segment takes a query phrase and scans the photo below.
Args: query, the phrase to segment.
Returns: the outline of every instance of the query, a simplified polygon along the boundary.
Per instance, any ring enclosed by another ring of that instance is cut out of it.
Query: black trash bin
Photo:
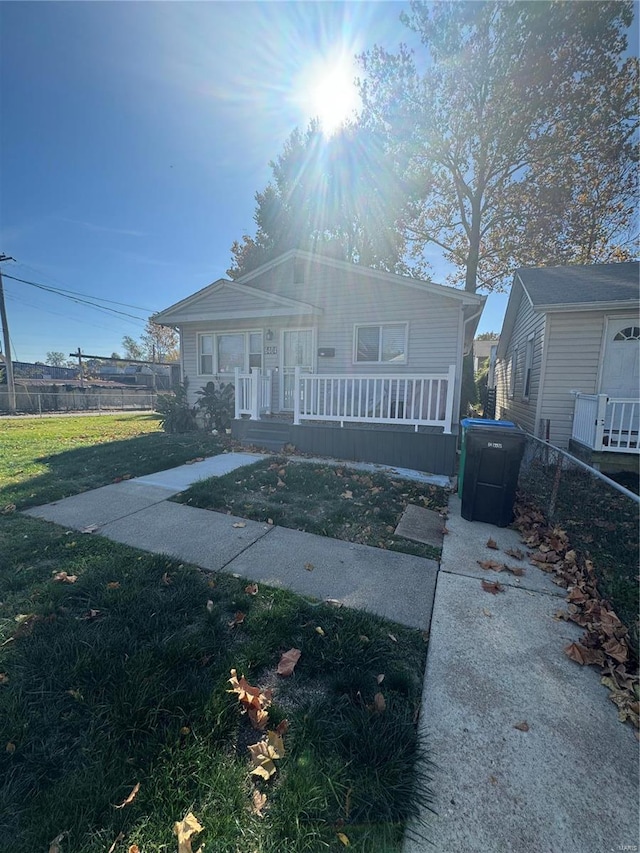
[[[520,467],[525,445],[525,434],[520,428],[492,426],[481,427],[475,424],[466,431],[466,455],[461,494],[462,505],[461,512],[463,518],[470,521],[483,521],[503,528],[513,521],[513,510]]]

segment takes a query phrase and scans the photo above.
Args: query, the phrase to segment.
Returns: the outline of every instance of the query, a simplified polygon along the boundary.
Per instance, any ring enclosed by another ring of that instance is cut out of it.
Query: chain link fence
[[[519,478],[518,489],[520,499],[541,511],[550,525],[559,527],[566,531],[573,548],[592,559],[602,595],[610,601],[618,615],[630,629],[633,643],[637,652],[639,632],[638,593],[640,497],[569,454],[528,434]]]
[[[16,413],[41,415],[45,414],[94,411],[147,411],[155,409],[157,395],[148,389],[139,390],[94,388],[82,388],[62,389],[55,391],[46,391],[18,388],[16,392]],[[0,394],[0,413],[9,411],[7,394]]]

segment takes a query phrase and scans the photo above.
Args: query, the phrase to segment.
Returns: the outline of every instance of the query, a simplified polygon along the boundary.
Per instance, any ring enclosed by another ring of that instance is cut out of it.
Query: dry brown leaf
[[[496,561],[491,560],[487,560],[483,561],[478,560],[477,562],[481,567],[486,570],[491,570],[499,572],[504,569],[504,564]]]
[[[337,832],[337,836],[341,843],[345,846],[349,846],[350,844],[349,838],[342,832]]]
[[[250,584],[245,587],[244,592],[248,594],[253,596],[257,595],[258,591],[258,587],[257,583],[254,583]]]
[[[247,712],[250,721],[253,728],[259,731],[264,731],[267,727],[269,720],[269,716],[268,712],[262,708],[258,708],[250,707]]]
[[[123,833],[119,832],[110,847],[107,853],[114,853],[117,846],[125,837]],[[131,847],[138,845],[131,845],[128,851],[131,851]]]
[[[598,649],[593,649],[587,648],[581,644],[575,642],[566,646],[564,650],[569,658],[581,665],[591,665],[595,664],[601,666],[605,664],[605,657],[602,651]]]
[[[279,477],[278,477],[277,481],[276,486],[281,488],[286,487],[286,485],[284,481]]]
[[[49,849],[49,853],[61,853],[61,849],[60,845],[64,838],[68,833],[66,830],[54,838],[50,843]]]
[[[243,623],[245,619],[245,615],[242,611],[237,611],[233,619],[228,623],[228,627],[234,628]]]
[[[106,588],[112,590],[121,588],[120,587],[120,582],[116,581],[112,581],[114,582],[109,582],[106,584]]]
[[[11,741],[8,741],[6,745],[5,750],[8,754],[12,754],[15,753],[16,747],[15,743]]]
[[[277,667],[277,673],[283,677],[287,677],[291,675],[301,655],[301,650],[293,648],[282,654],[282,655]]]
[[[315,567],[312,563],[308,562],[304,564],[304,566],[305,570],[309,571],[313,571]]]
[[[228,682],[232,685],[232,689],[226,692],[236,693],[239,702],[245,706],[249,707],[265,709],[270,705],[272,697],[272,690],[266,690],[262,691],[260,688],[251,686],[246,680],[244,674],[239,680],[237,677],[237,671],[231,668],[231,677]]]
[[[236,522],[232,524],[233,529],[234,528],[245,528],[246,526],[246,522]]]
[[[129,853],[140,853],[140,849],[138,845],[136,844],[132,844],[134,845],[130,845],[128,852]]]
[[[2,514],[5,515],[11,514],[16,511],[16,505],[11,503],[4,506],[1,511]]]
[[[285,752],[282,736],[275,731],[268,731],[267,738],[257,743],[247,746],[255,767],[251,770],[251,775],[257,775],[265,779],[269,779],[276,771],[276,767],[274,761],[282,758]]]
[[[99,525],[97,524],[91,524],[81,529],[81,533],[89,534],[94,533],[97,529],[98,531]]]
[[[65,571],[60,571],[55,573],[54,572],[53,580],[57,582],[61,582],[71,584],[75,583],[79,577],[76,575],[70,575]]]
[[[482,579],[481,584],[483,590],[492,594],[496,594],[505,591],[503,586],[497,582],[489,582]]]
[[[625,642],[616,640],[615,638],[610,638],[602,647],[608,656],[621,663],[627,660],[628,656],[628,648]]]
[[[519,730],[520,731],[524,732],[528,732],[530,728],[526,720],[518,723],[514,725],[514,728]]]
[[[522,551],[516,548],[511,548],[504,550],[507,555],[519,560],[523,560],[525,555]]]
[[[342,498],[347,499],[352,499],[353,497],[353,492],[350,490],[345,490],[341,495]]]
[[[0,672],[0,685],[5,685],[9,683],[9,677],[7,673],[5,672]]]
[[[178,853],[193,853],[192,848],[192,836],[202,831],[204,827],[199,822],[193,813],[189,812],[182,821],[174,823],[173,833],[178,837]]]
[[[377,692],[374,697],[374,708],[377,713],[383,713],[386,709],[386,701],[383,694],[381,692]]]
[[[252,797],[252,804],[251,811],[262,819],[264,817],[263,812],[267,804],[267,798],[265,794],[255,789],[254,789]]]
[[[491,537],[487,540],[486,545],[486,547],[491,549],[498,550],[499,550],[497,543]]]
[[[162,575],[161,582],[162,584],[166,586],[173,584],[173,580],[167,571]]]
[[[118,805],[112,806],[116,809],[121,809],[132,803],[138,793],[140,789],[140,782],[138,782],[133,788],[125,800]]]

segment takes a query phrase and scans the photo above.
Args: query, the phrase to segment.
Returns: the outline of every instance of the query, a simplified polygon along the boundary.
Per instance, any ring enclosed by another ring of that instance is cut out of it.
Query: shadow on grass
[[[174,435],[157,432],[145,435],[72,449],[39,457],[34,460],[47,466],[46,472],[7,485],[0,489],[0,506],[15,504],[18,510],[46,503],[115,482],[120,478],[136,477],[175,467],[199,456],[209,456],[221,452],[224,446],[223,442],[212,435],[202,432]]]

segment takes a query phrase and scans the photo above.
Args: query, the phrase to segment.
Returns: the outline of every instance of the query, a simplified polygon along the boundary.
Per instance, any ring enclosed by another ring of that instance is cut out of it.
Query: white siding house
[[[639,262],[622,263],[518,270],[515,274],[500,339],[496,369],[496,418],[513,420],[531,433],[565,449],[575,440],[593,450],[637,452],[640,380]],[[600,446],[596,447],[596,420],[600,417]],[[585,433],[580,427],[583,416]]]

